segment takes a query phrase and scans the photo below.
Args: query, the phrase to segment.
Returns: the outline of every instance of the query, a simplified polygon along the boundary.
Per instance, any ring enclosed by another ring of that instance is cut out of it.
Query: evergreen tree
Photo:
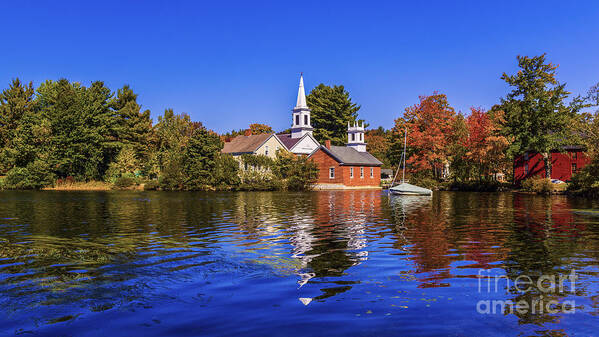
[[[512,141],[508,150],[509,155],[518,155],[528,151],[540,152],[544,160],[546,177],[551,177],[551,168],[550,151],[557,150],[568,141],[571,136],[567,127],[575,115],[575,110],[563,103],[570,93],[565,90],[565,84],[560,84],[556,78],[557,66],[546,62],[545,54],[536,57],[518,56],[517,58],[520,69],[515,75],[503,74],[501,78],[509,84],[514,89],[502,100],[501,107],[505,114],[505,121],[504,132]]]
[[[189,190],[201,190],[213,184],[213,178],[217,163],[217,159],[223,146],[223,143],[217,134],[202,127],[194,129],[185,149],[184,160],[185,188]]]
[[[24,119],[30,119],[36,111],[36,105],[34,99],[34,95],[35,91],[31,82],[27,85],[23,84],[18,78],[12,81],[8,88],[0,93],[0,173],[5,172],[16,165],[22,164],[24,167],[27,163],[23,163],[22,149],[17,146],[17,138],[23,136],[19,133],[23,131],[21,125]]]
[[[315,128],[314,135],[317,140],[322,143],[326,140],[331,140],[332,144],[341,145],[346,144],[347,130],[347,123],[357,121],[359,106],[352,102],[349,94],[342,85],[330,87],[321,83],[311,91],[306,98],[308,106],[311,110],[311,125]]]
[[[152,141],[152,123],[149,110],[141,111],[141,107],[137,102],[137,96],[129,86],[126,85],[122,88],[117,90],[115,97],[110,102],[110,106],[114,111],[115,120],[111,132],[112,147],[113,151],[109,159],[114,159],[116,153],[119,153],[123,147],[128,147],[132,149],[136,160],[140,165],[146,164],[149,159]],[[141,167],[136,168],[141,170]]]
[[[38,99],[40,106],[42,118],[48,121],[51,136],[49,146],[49,160],[59,177],[73,176],[79,180],[100,179],[109,165],[103,160],[109,146],[106,136],[112,123],[111,118],[112,114],[108,105],[111,94],[110,90],[101,82],[94,82],[89,89],[77,83],[71,83],[65,79],[57,81],[46,81],[38,89]]]

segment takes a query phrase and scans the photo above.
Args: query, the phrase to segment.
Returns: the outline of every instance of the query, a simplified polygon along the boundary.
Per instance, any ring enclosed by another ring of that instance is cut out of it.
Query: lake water
[[[440,192],[431,197],[390,198],[382,191],[345,191],[298,193],[74,192],[0,192],[0,335],[149,336],[271,335],[282,336],[416,335],[420,336],[595,335],[599,326],[599,215],[599,203],[590,200],[497,193],[466,193]],[[534,309],[508,305],[525,302]],[[551,279],[562,277],[562,287]],[[577,277],[573,283],[564,276]]]

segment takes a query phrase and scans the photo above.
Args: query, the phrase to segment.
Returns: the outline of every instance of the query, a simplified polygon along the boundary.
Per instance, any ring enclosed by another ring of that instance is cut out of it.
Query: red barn
[[[590,159],[586,154],[583,147],[577,146],[567,146],[563,148],[562,152],[554,151],[550,152],[550,158],[552,165],[551,179],[558,179],[566,182],[570,181],[573,174],[577,172],[585,166],[590,163]],[[514,161],[514,181],[516,185],[520,184],[522,180],[535,176],[545,178],[545,167],[542,154],[534,152],[527,152],[524,154],[516,157]]]
[[[358,151],[354,147],[346,146],[331,146],[329,141],[325,141],[326,146],[321,146],[311,154],[309,158],[315,162],[319,169],[319,174],[317,182],[317,188],[324,189],[363,188],[380,188],[381,169],[382,163],[368,152],[364,151]]]

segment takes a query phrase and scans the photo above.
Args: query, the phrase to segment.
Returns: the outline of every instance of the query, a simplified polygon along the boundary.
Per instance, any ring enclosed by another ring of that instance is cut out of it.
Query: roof
[[[252,135],[248,136],[240,135],[236,137],[229,142],[225,143],[223,148],[220,152],[225,153],[237,154],[246,153],[253,153],[265,142],[275,134],[259,134],[257,135]]]
[[[383,162],[381,162],[368,152],[360,152],[355,149],[351,147],[343,146],[333,146],[329,149],[324,146],[321,146],[320,149],[332,156],[338,162],[343,165],[352,165],[375,166],[381,166]]]
[[[393,175],[393,170],[391,169],[381,169],[381,174],[385,174],[390,176]]]
[[[285,145],[287,149],[290,149],[298,143],[303,137],[297,138],[291,138],[291,134],[277,134],[277,136],[281,142]]]

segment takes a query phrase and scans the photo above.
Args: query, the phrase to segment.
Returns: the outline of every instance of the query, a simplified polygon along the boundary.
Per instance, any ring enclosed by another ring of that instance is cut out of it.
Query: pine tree
[[[46,81],[38,89],[38,100],[41,111],[41,117],[47,121],[50,135],[49,150],[49,160],[59,177],[73,176],[79,180],[101,179],[109,164],[104,159],[109,147],[106,137],[111,124],[112,113],[109,108],[108,102],[111,97],[111,91],[101,82],[93,82],[89,89],[77,83],[71,83],[65,79],[57,81]]]
[[[311,91],[306,98],[308,106],[311,110],[311,124],[314,128],[314,135],[317,140],[322,143],[326,140],[331,140],[332,144],[342,145],[346,142],[347,128],[347,123],[357,121],[358,117],[358,112],[360,108],[357,104],[353,103],[348,93],[342,85],[330,87],[321,83]]]
[[[546,177],[551,177],[551,165],[550,154],[551,150],[557,150],[569,140],[571,136],[568,131],[568,125],[575,116],[575,110],[563,103],[570,93],[565,90],[565,84],[560,84],[556,78],[556,70],[558,66],[546,62],[545,54],[536,57],[521,56],[517,57],[520,70],[514,75],[503,74],[501,78],[514,88],[506,97],[502,99],[501,108],[506,112],[504,133],[513,140],[508,150],[510,155],[518,155],[528,151],[538,152],[542,154],[544,160]]]
[[[30,119],[36,111],[36,106],[34,98],[35,91],[31,82],[27,85],[23,84],[18,78],[12,81],[8,88],[0,93],[0,172],[5,172],[16,165],[22,164],[23,166],[28,163],[22,163],[23,159],[23,154],[17,145],[19,138],[25,136],[20,133],[22,130],[22,124],[24,119]]]
[[[116,96],[110,102],[110,107],[114,110],[115,120],[111,131],[112,147],[114,150],[111,155],[112,159],[118,154],[123,147],[129,147],[133,150],[136,160],[143,165],[148,162],[152,143],[152,123],[149,110],[141,111],[141,107],[137,102],[137,96],[129,86],[126,85],[122,88],[117,90]]]

